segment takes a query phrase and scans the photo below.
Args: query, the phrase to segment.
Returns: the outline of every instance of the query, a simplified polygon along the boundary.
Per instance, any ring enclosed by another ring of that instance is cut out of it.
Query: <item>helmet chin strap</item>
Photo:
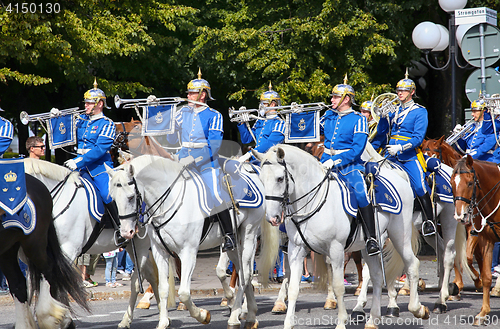
[[[337,110],[338,108],[342,103],[345,98],[345,97],[347,94],[347,93],[345,90],[344,93],[343,93],[339,102],[336,108],[333,109]]]

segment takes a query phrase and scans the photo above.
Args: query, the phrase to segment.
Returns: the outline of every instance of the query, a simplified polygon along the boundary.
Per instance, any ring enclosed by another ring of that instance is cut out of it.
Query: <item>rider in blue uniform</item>
[[[271,107],[281,106],[281,99],[279,94],[272,90],[272,86],[270,82],[269,86],[269,90],[263,93],[260,98],[260,108],[262,112],[261,115],[266,117],[264,119],[260,119],[256,121],[250,131],[246,124],[250,119],[248,113],[241,113],[241,120],[242,122],[238,124],[241,140],[243,144],[248,144],[254,141],[256,144],[254,148],[258,152],[263,153],[267,152],[272,146],[282,143],[284,141],[285,123],[276,113],[276,109],[267,109]]]
[[[473,159],[488,161],[491,161],[494,151],[496,145],[496,141],[492,131],[488,134],[483,133],[482,129],[485,104],[484,100],[476,100],[471,103],[471,111],[473,119],[475,123],[471,131],[457,141],[455,145],[458,151],[464,154],[470,154]],[[459,132],[463,127],[459,124],[455,127],[454,132]]]
[[[353,88],[345,83],[337,85],[333,88],[331,101],[333,109],[327,110],[320,120],[320,131],[324,136],[324,152],[321,158],[321,162],[325,168],[329,169],[333,167],[339,171],[347,180],[353,188],[359,206],[357,218],[361,217],[361,222],[365,237],[367,254],[371,256],[380,253],[380,248],[376,238],[375,224],[373,207],[368,198],[366,186],[363,175],[364,169],[364,164],[361,157],[367,142],[368,136],[367,118],[352,109],[355,99],[355,92]]]
[[[14,131],[13,126],[10,121],[0,116],[0,156],[1,156],[6,152],[10,145],[13,139],[13,133]],[[0,108],[0,112],[4,110]]]
[[[235,246],[233,228],[231,219],[227,204],[230,199],[228,193],[222,187],[222,172],[218,160],[218,154],[223,138],[223,116],[217,111],[207,106],[206,102],[213,99],[211,95],[211,89],[207,80],[201,79],[201,69],[198,73],[198,79],[191,80],[187,86],[188,100],[195,101],[183,107],[177,112],[175,120],[175,128],[176,132],[167,136],[168,141],[173,144],[180,142],[182,148],[177,152],[179,163],[198,171],[211,195],[211,204],[212,208],[210,216],[218,219],[224,236],[224,241],[222,245],[222,251],[233,250]],[[180,141],[178,139],[177,130],[180,134]]]
[[[373,100],[369,100],[371,101],[366,101],[361,104],[360,109],[360,113],[367,118],[368,124],[368,142],[370,142],[374,149],[378,151],[380,149],[385,146],[386,142],[386,136],[377,134],[378,126],[378,122],[374,119],[372,115],[371,110],[373,104]]]
[[[85,114],[79,116],[76,123],[77,129],[76,136],[78,157],[66,161],[63,165],[72,170],[87,171],[92,178],[111,216],[118,222],[118,212],[116,204],[109,195],[109,177],[106,171],[105,164],[112,169],[113,165],[109,151],[113,143],[115,136],[115,126],[114,122],[103,114],[103,109],[108,107],[106,103],[106,95],[101,89],[97,88],[97,82],[94,80],[94,88],[89,90],[84,94]],[[51,112],[57,116],[58,113]]]
[[[420,147],[424,139],[427,130],[428,122],[428,115],[426,109],[412,100],[416,87],[414,82],[406,75],[404,79],[400,80],[397,84],[396,91],[401,104],[394,113],[389,113],[387,117],[381,117],[379,121],[379,134],[387,135],[389,133],[390,139],[386,149],[387,151],[385,155],[390,160],[399,165],[409,176],[411,185],[418,199],[426,219],[422,223],[422,234],[425,236],[433,235],[436,231],[433,219],[433,211],[427,184],[425,180],[424,166],[425,162]]]

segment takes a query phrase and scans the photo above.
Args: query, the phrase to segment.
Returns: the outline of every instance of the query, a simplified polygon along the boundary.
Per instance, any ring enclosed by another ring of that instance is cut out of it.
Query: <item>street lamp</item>
[[[455,10],[463,9],[467,3],[467,0],[439,0],[439,4],[442,9],[450,14],[449,23],[449,32],[444,26],[428,22],[422,22],[415,27],[412,33],[412,39],[415,46],[424,52],[426,63],[432,68],[436,70],[446,70],[449,66],[451,69],[451,107],[452,127],[456,126],[456,66],[462,67],[458,62],[456,54],[456,37]],[[444,66],[439,67],[437,61],[437,53],[449,47],[449,54],[447,62]],[[429,59],[429,53],[433,54],[435,58],[436,66],[433,65]]]

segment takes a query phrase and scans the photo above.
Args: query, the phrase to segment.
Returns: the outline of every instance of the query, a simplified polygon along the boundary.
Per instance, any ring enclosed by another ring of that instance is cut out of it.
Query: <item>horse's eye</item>
[[[468,182],[467,185],[468,187],[472,187],[473,185],[473,183],[472,182]]]
[[[131,196],[129,196],[128,199],[129,202],[133,201],[135,198],[135,196],[133,195]]]
[[[280,177],[277,179],[278,183],[282,183],[284,179],[283,177]]]

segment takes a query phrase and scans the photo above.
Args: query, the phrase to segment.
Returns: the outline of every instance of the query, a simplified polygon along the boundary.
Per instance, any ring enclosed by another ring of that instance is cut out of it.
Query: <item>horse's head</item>
[[[127,164],[121,170],[108,170],[111,179],[110,180],[109,187],[110,195],[117,204],[120,222],[120,232],[121,236],[127,239],[133,238],[137,230],[137,222],[142,203],[141,198],[134,176],[134,168],[131,164]]]
[[[266,154],[262,154],[254,150],[251,151],[254,155],[261,163],[262,170],[261,171],[260,178],[264,186],[266,194],[266,206],[267,220],[274,226],[276,226],[283,222],[285,209],[289,200],[288,199],[291,193],[293,193],[295,187],[293,178],[287,167],[285,160],[285,152],[283,148],[279,147],[272,147]]]
[[[480,187],[477,179],[476,173],[473,167],[473,158],[468,154],[466,157],[458,161],[451,177],[451,183],[454,197],[455,209],[455,219],[465,224],[469,224],[472,220],[472,216],[477,200],[477,189]]]
[[[423,141],[422,145],[422,149],[423,153],[431,157],[435,157],[441,160],[445,164],[451,167],[454,167],[456,163],[461,157],[461,156],[453,147],[446,143],[443,136],[438,139],[428,139]]]

